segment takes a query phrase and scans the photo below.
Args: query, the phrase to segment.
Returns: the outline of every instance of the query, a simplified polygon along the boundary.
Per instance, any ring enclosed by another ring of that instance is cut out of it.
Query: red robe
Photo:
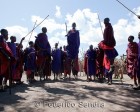
[[[36,64],[37,62],[37,68],[38,70],[42,70],[42,68],[45,75],[46,76],[50,76],[51,74],[51,47],[49,42],[48,39],[47,35],[43,33],[41,33],[39,34],[38,35],[35,41],[35,47],[36,51],[38,51],[37,55],[37,59]]]
[[[84,59],[84,71],[87,76],[87,61],[88,59],[85,52]]]
[[[70,75],[71,71],[71,62],[69,57],[68,59],[67,53],[68,52],[64,51],[64,58],[63,62],[64,68],[64,73],[65,75],[68,74]]]
[[[115,41],[113,28],[111,24],[109,23],[105,25],[104,34],[103,33],[104,38],[103,43],[104,41],[104,44],[110,47],[114,47],[116,45],[116,41]]]
[[[23,57],[24,55],[22,50],[17,47],[16,49],[17,53],[18,60],[17,60],[16,64],[15,73],[13,79],[16,80],[21,80],[22,75],[23,71]]]
[[[8,60],[8,57],[13,57],[13,56],[12,52],[8,46],[8,45],[5,40],[3,36],[1,34],[0,39],[0,49],[1,47],[0,52],[0,75],[6,75],[9,70],[8,69],[10,66],[10,60]]]
[[[96,61],[97,69],[96,73],[99,74],[103,74],[103,63],[104,55],[104,51],[101,49],[97,49],[96,53],[97,51],[97,56]]]
[[[131,42],[133,43],[129,43],[128,46],[126,53],[127,51],[127,70],[128,74],[130,77],[131,78],[136,78],[137,71],[136,73],[137,69],[138,55],[138,44],[135,42]]]

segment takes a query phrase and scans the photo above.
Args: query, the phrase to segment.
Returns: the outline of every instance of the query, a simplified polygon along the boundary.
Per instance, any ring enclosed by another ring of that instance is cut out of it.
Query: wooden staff
[[[66,35],[64,36],[67,36],[67,23],[65,22],[66,31]]]
[[[98,16],[98,18],[100,26],[102,33],[103,36],[103,31],[100,19],[99,14],[97,14]]]
[[[25,36],[25,38],[31,33],[35,30],[33,29],[35,29],[46,20],[49,16],[50,15],[47,16],[37,25]]]
[[[33,32],[34,31],[32,31],[29,39],[27,43],[26,48],[27,48],[29,42],[32,36]],[[33,30],[35,28],[37,21],[36,19],[35,25],[34,23]]]
[[[140,16],[138,15],[127,7],[122,3],[118,0],[115,0],[128,10],[140,19]]]

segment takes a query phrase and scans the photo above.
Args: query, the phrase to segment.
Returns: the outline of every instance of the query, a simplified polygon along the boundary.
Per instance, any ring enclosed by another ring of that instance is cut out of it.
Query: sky
[[[138,32],[140,32],[140,20],[134,15],[126,9],[115,0],[0,0],[1,5],[0,8],[0,29],[5,28],[9,31],[9,37],[13,35],[17,37],[17,42],[20,42],[21,38],[28,34],[32,30],[36,20],[38,25],[48,14],[50,16],[40,25],[34,30],[30,40],[34,41],[37,34],[41,32],[41,27],[47,27],[48,31],[47,35],[50,43],[53,49],[55,43],[59,41],[59,46],[67,45],[66,30],[65,24],[66,22],[69,30],[71,29],[71,24],[75,21],[77,25],[77,29],[80,33],[80,39],[81,43],[80,48],[80,54],[87,50],[91,43],[96,48],[98,44],[103,38],[101,28],[99,23],[98,14],[101,22],[102,29],[104,29],[104,25],[103,22],[104,18],[109,17],[112,25],[114,29],[114,35],[117,43],[115,48],[118,50],[119,55],[126,54],[126,50],[128,42],[128,36],[132,34],[135,38],[134,41],[138,42]],[[138,15],[140,15],[140,0],[119,0]],[[28,35],[23,43],[25,49],[28,44],[28,40],[29,42],[30,35]]]

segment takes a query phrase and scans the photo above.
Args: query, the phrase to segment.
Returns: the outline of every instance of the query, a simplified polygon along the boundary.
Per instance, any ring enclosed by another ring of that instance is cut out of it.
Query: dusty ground
[[[23,79],[25,82],[23,85],[17,85],[16,87],[12,88],[12,95],[9,95],[9,92],[4,93],[0,93],[0,111],[11,112],[140,112],[140,91],[133,90],[130,85],[130,84],[134,83],[125,75],[123,84],[121,84],[120,80],[115,79],[113,85],[108,85],[105,83],[101,84],[97,82],[86,82],[86,77],[81,75],[77,81],[73,80],[69,81],[59,81],[55,82],[51,81],[42,81],[44,82],[37,81],[37,82],[30,85],[28,85],[25,80],[25,76],[24,74]]]

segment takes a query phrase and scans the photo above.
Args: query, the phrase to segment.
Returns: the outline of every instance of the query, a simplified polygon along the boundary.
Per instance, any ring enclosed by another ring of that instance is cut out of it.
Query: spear
[[[140,19],[140,16],[138,15],[127,7],[122,3],[118,0],[115,0],[128,10]]]
[[[99,15],[100,14],[96,14],[98,15],[98,18],[100,26],[102,33],[103,35],[103,31],[100,18]]]
[[[66,31],[66,35],[67,33],[67,23],[65,21]]]
[[[30,40],[32,36],[33,32],[34,31],[32,31],[29,39],[26,46],[27,49],[28,43]],[[36,19],[35,25],[34,23],[33,30],[35,28],[37,21]]]
[[[67,23],[65,22],[66,31],[66,35],[65,36],[69,35],[67,33]]]
[[[25,36],[25,38],[31,33],[41,24],[49,17],[49,15],[47,16],[37,25]]]

